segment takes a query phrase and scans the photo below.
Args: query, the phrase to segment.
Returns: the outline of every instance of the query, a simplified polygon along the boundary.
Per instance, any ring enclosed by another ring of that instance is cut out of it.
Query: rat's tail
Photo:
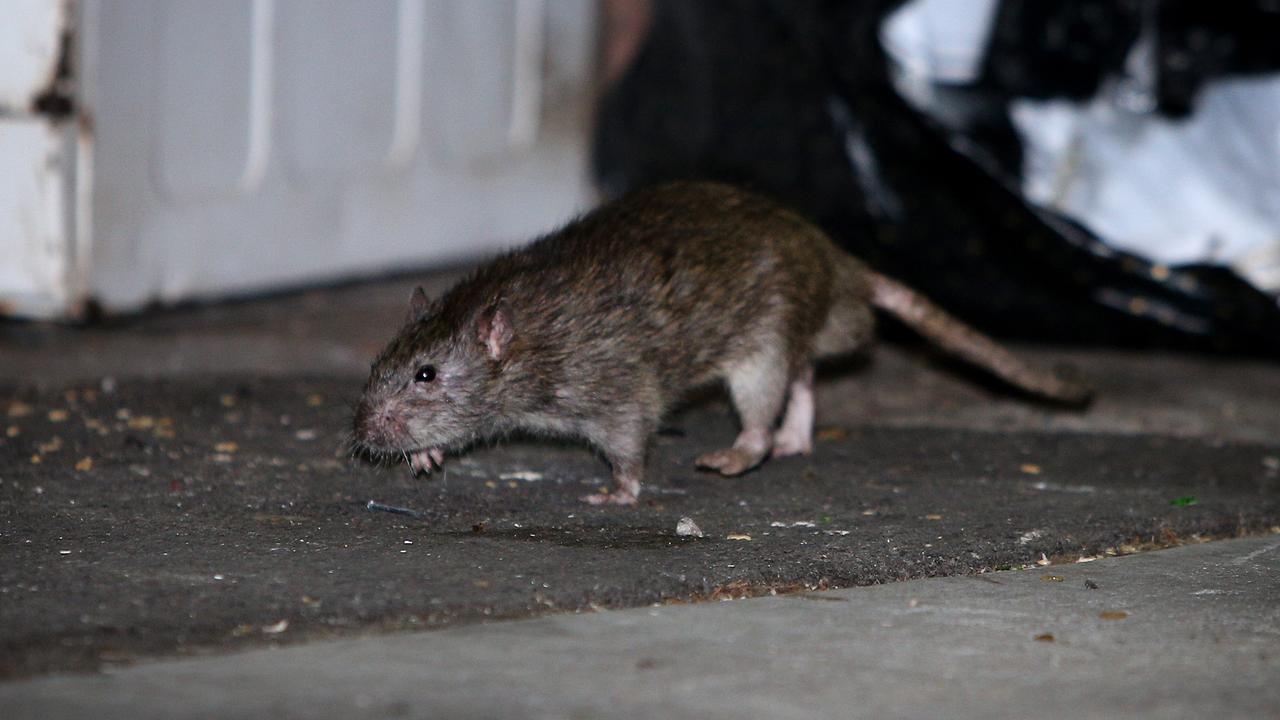
[[[1001,345],[952,316],[916,291],[897,281],[873,271],[867,271],[872,305],[895,316],[926,339],[948,352],[973,365],[987,370],[997,377],[1013,386],[1046,399],[1070,405],[1085,405],[1092,399],[1093,391],[1085,385],[1065,379],[1054,373],[1029,366]]]

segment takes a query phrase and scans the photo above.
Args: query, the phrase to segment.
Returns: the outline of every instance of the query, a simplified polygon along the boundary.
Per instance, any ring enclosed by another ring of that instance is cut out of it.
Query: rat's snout
[[[397,426],[386,403],[372,403],[367,400],[362,400],[356,410],[354,421],[354,431],[357,441],[366,446],[377,448],[387,448],[396,446],[393,429]]]

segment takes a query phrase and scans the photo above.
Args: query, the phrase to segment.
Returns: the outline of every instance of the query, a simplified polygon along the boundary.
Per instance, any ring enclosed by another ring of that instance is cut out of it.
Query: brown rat
[[[810,452],[814,412],[813,365],[815,358],[860,350],[873,339],[873,306],[893,314],[934,343],[1025,391],[1066,403],[1086,403],[1090,391],[1050,373],[1030,368],[1001,346],[951,317],[910,288],[873,271],[839,249],[813,224],[768,200],[728,186],[708,183],[673,183],[631,193],[568,224],[565,228],[483,265],[433,303],[418,288],[406,324],[375,361],[354,421],[356,442],[372,454],[404,456],[412,468],[430,469],[441,464],[445,452],[515,430],[581,438],[601,450],[613,468],[614,491],[586,497],[592,503],[633,504],[640,490],[648,441],[666,410],[692,388],[719,380],[726,383],[743,429],[731,447],[700,455],[696,465],[731,476],[747,471],[769,457]]]

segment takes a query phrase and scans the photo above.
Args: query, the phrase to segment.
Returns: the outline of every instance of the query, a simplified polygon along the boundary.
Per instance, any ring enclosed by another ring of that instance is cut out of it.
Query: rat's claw
[[[428,450],[420,450],[412,453],[410,457],[410,462],[411,466],[415,465],[420,468],[428,474],[430,474],[434,468],[432,451]]]
[[[427,451],[430,457],[435,463],[437,467],[442,466],[443,460],[443,450],[439,448],[432,448]]]

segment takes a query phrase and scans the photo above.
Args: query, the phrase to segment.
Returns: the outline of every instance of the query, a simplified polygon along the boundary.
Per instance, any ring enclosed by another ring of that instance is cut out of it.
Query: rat
[[[874,308],[892,314],[932,343],[1027,393],[1066,404],[1086,404],[1092,392],[1080,384],[1028,365],[1002,346],[946,313],[912,288],[875,271],[840,249],[814,224],[771,200],[725,184],[685,181],[638,190],[571,221],[561,229],[483,264],[433,302],[420,287],[412,295],[407,321],[374,362],[354,419],[354,442],[374,457],[403,457],[414,474],[440,467],[446,454],[484,439],[518,431],[581,439],[600,450],[612,468],[613,489],[582,498],[594,504],[633,504],[641,491],[648,442],[665,412],[691,389],[723,381],[742,426],[732,446],[698,456],[696,467],[734,477],[770,458],[811,453],[814,417],[814,360],[864,350],[873,340]]]

